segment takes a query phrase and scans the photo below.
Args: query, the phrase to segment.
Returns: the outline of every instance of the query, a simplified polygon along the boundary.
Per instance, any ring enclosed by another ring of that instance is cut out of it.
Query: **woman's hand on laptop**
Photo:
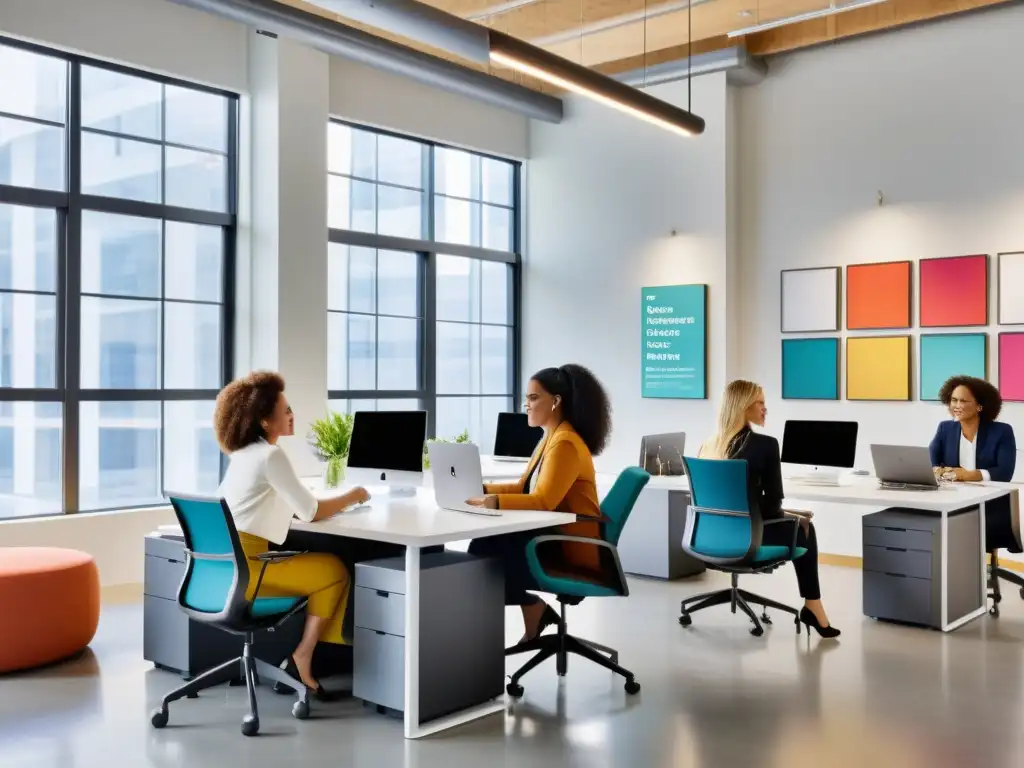
[[[498,509],[497,496],[492,494],[488,494],[480,497],[471,498],[466,500],[466,503],[471,506],[489,509]]]

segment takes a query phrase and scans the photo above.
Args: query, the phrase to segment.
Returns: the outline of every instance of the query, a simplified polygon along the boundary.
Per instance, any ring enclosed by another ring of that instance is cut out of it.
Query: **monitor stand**
[[[840,468],[830,467],[812,467],[802,466],[797,474],[790,475],[787,479],[792,482],[809,485],[835,487],[840,485],[839,480]]]

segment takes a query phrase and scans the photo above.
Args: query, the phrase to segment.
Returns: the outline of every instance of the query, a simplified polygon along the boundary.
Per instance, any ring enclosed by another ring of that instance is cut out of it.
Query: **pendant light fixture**
[[[482,64],[491,63],[510,68],[559,88],[584,96],[675,133],[686,136],[698,135],[704,131],[706,121],[691,112],[655,98],[640,90],[519,39],[461,18],[414,0],[309,0],[315,4],[341,15],[455,54]]]

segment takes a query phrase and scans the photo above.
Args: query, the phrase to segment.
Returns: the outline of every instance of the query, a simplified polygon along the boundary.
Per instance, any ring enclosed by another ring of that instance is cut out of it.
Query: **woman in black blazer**
[[[748,467],[747,484],[750,508],[758,508],[764,520],[780,519],[786,515],[781,505],[784,497],[779,444],[774,437],[754,432],[750,425],[764,426],[767,413],[763,389],[754,382],[735,380],[726,387],[720,410],[716,434],[701,448],[700,458],[746,460]],[[818,550],[815,530],[811,521],[800,518],[797,534],[797,546],[805,548],[806,553],[792,561],[797,577],[801,597],[806,601],[798,618],[809,627],[815,628],[822,637],[837,637],[841,632],[830,625],[821,600],[818,570]],[[762,545],[789,545],[792,540],[792,529],[788,526],[765,526]]]

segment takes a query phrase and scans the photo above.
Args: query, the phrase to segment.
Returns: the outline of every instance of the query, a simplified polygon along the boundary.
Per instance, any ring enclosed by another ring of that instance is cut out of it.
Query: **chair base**
[[[999,566],[997,552],[990,552],[990,564],[988,570],[988,581],[987,585],[990,590],[989,597],[993,602],[989,610],[991,616],[998,618],[1000,614],[1000,604],[1002,600],[1002,594],[999,581],[1006,581],[1020,588],[1020,596],[1024,600],[1024,576]]]
[[[293,717],[303,720],[309,717],[309,691],[306,686],[289,675],[282,669],[255,657],[252,653],[253,636],[250,632],[245,637],[242,656],[237,657],[201,674],[164,696],[160,706],[151,714],[151,724],[156,728],[162,728],[167,725],[169,717],[169,703],[182,698],[197,698],[201,691],[226,682],[236,685],[240,679],[246,682],[249,704],[249,714],[243,719],[241,730],[244,735],[253,736],[258,733],[260,724],[255,689],[261,679],[281,684],[296,691],[296,701],[292,709]]]
[[[767,612],[768,607],[793,615],[797,633],[800,634],[799,610],[792,607],[739,588],[738,583],[739,573],[731,573],[731,588],[688,597],[681,602],[679,623],[684,626],[689,626],[692,622],[692,614],[710,607],[727,604],[730,606],[731,612],[735,614],[738,608],[748,617],[754,626],[750,631],[756,638],[764,634],[763,624],[772,624],[771,619]],[[759,618],[749,604],[762,605],[762,613]]]
[[[509,696],[518,697],[523,695],[524,690],[520,682],[522,677],[549,658],[555,657],[557,674],[561,677],[566,676],[569,654],[580,656],[625,678],[625,692],[631,695],[638,693],[641,687],[633,673],[618,664],[618,652],[611,648],[567,634],[566,611],[566,603],[561,601],[561,620],[558,625],[558,634],[539,636],[506,649],[505,654],[509,656],[533,651],[537,652],[524,665],[512,675],[506,689]]]

